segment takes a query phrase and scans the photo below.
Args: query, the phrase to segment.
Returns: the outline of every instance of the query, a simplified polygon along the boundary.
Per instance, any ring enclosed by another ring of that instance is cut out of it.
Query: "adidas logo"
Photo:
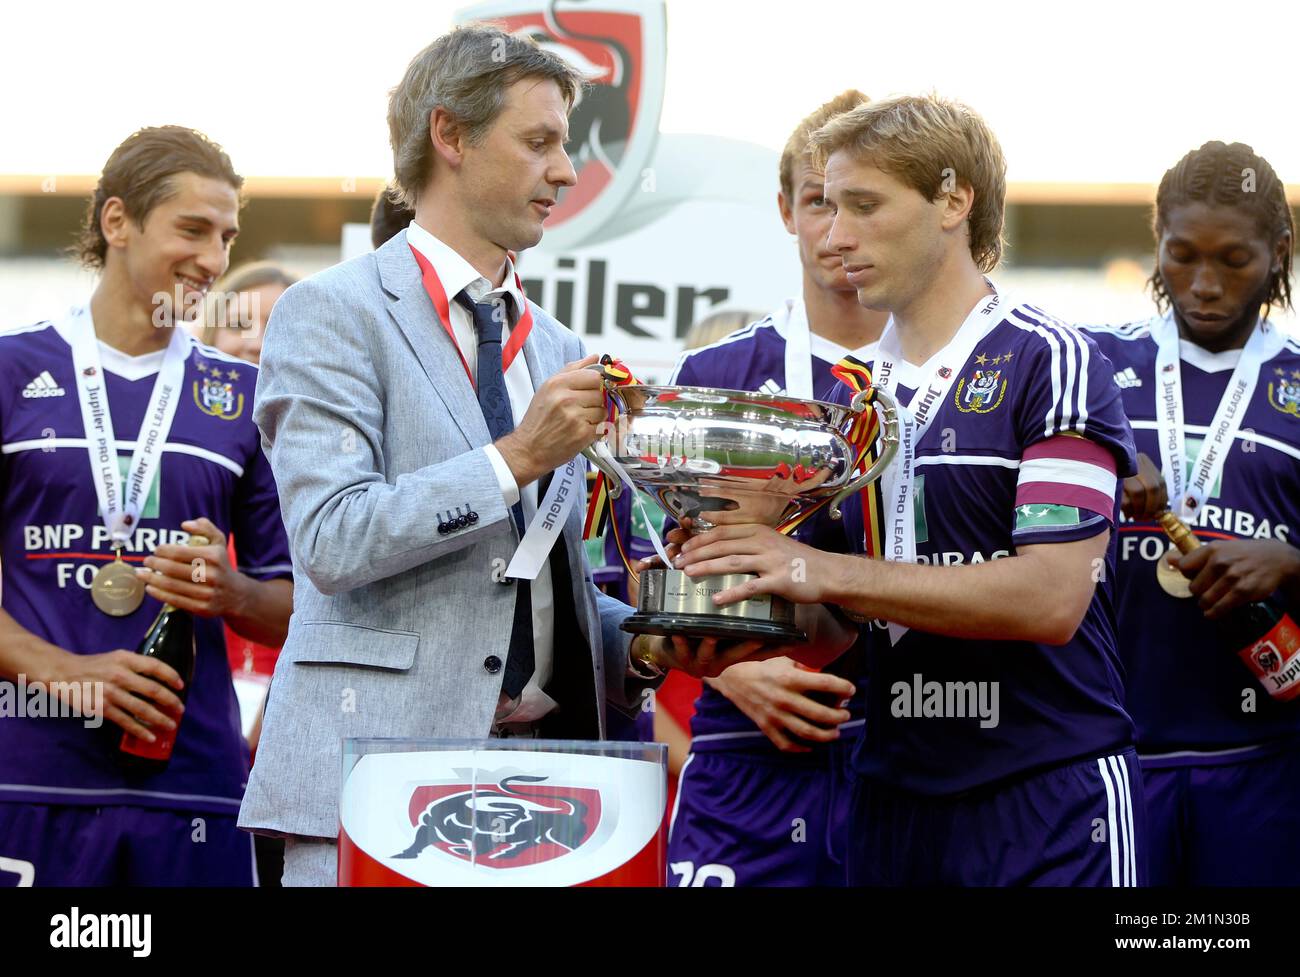
[[[758,392],[770,395],[779,395],[784,393],[783,388],[776,383],[774,379],[768,378],[759,388]]]
[[[26,385],[22,392],[23,398],[32,399],[65,396],[66,391],[56,383],[48,371],[44,371]]]
[[[1132,367],[1121,370],[1113,375],[1117,385],[1122,389],[1138,387],[1142,387],[1142,381],[1136,374]]]

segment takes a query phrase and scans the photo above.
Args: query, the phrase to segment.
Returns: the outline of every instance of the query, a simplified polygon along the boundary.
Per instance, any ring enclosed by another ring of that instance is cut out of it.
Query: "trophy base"
[[[783,598],[765,594],[721,608],[713,605],[712,596],[751,579],[753,574],[714,575],[692,579],[677,569],[651,568],[641,572],[638,612],[625,620],[621,627],[627,632],[665,636],[680,635],[693,638],[710,637],[726,638],[737,641],[762,640],[773,643],[806,641],[806,634],[796,626],[794,605]]]

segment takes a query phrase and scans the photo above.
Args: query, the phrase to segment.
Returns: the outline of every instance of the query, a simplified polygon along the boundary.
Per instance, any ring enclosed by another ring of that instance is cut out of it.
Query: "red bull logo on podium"
[[[573,744],[586,752],[562,753],[566,741],[546,741],[546,749],[499,748],[463,749],[464,741],[453,741],[454,749],[372,753],[361,756],[346,774],[340,801],[339,883],[346,886],[482,886],[663,885],[666,871],[666,784],[663,761],[601,754],[602,743]],[[607,744],[611,748],[627,752],[628,744]]]

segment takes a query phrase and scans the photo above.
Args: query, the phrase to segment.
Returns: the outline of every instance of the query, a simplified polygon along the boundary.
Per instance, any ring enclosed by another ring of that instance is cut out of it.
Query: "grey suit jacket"
[[[488,656],[506,657],[518,587],[497,582],[519,539],[484,447],[492,440],[451,338],[439,323],[403,231],[377,251],[337,265],[290,288],[276,303],[267,331],[254,412],[277,482],[294,561],[294,612],[269,693],[259,749],[240,815],[240,827],[327,838],[337,835],[343,737],[484,737],[491,728],[505,669],[489,670]],[[629,636],[617,627],[632,609],[595,590],[582,543],[582,505],[574,505],[562,533],[580,636],[556,634],[555,658],[590,654],[595,689],[624,710],[635,708],[645,684],[625,677]],[[584,353],[580,339],[533,304],[534,327],[523,349],[534,386]],[[437,534],[438,514],[468,506],[480,515],[476,525],[445,535]],[[604,731],[604,701],[584,703]]]

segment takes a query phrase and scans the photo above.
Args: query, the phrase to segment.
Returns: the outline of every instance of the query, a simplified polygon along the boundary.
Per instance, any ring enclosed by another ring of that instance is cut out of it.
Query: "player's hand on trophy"
[[[1122,512],[1128,518],[1135,521],[1143,521],[1152,519],[1169,504],[1165,482],[1162,474],[1150,457],[1143,453],[1137,455],[1138,470],[1137,474],[1124,480],[1123,485]]]
[[[1235,539],[1213,541],[1169,562],[1191,580],[1190,589],[1207,618],[1217,619],[1244,605],[1262,600],[1300,580],[1300,550],[1278,540]]]
[[[602,374],[586,368],[598,362],[598,355],[593,354],[583,359],[567,364],[537,389],[519,426],[495,443],[519,486],[527,485],[564,464],[596,440],[605,417],[604,392]]]
[[[855,685],[847,679],[813,670],[787,657],[777,657],[760,661],[750,660],[737,663],[709,682],[752,720],[774,745],[785,752],[810,752],[809,742],[832,742],[839,737],[839,725],[851,718],[848,710],[824,704],[811,697],[810,693],[821,695],[829,701],[842,701],[854,695]]]
[[[690,532],[694,522],[688,517],[684,517],[680,524],[676,525],[665,534],[663,538],[666,553],[671,561],[675,561],[681,550],[681,546],[690,538]],[[662,567],[664,562],[655,554],[636,562],[634,569],[637,573],[650,568]]]
[[[748,524],[732,526],[721,526],[686,540],[674,564],[690,577],[744,573],[757,575],[745,582],[714,595],[714,605],[724,606],[762,594],[776,594],[796,603],[820,603],[829,599],[835,555],[806,546],[768,527]]]
[[[735,664],[755,656],[768,656],[781,654],[780,648],[759,640],[725,642],[717,638],[690,639],[679,635],[667,637],[642,634],[634,638],[631,652],[632,656],[650,665],[663,670],[676,668],[698,678],[713,678]]]

